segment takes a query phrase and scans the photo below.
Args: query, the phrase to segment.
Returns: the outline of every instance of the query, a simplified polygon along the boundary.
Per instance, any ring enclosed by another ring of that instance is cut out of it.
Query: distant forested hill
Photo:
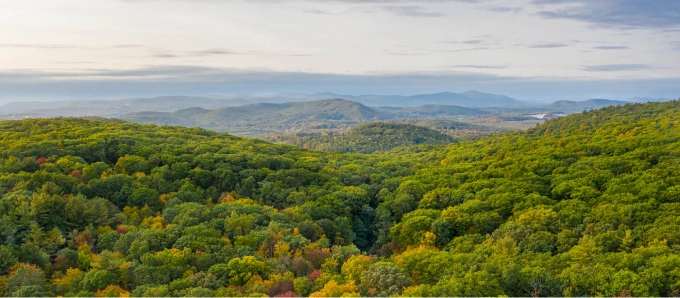
[[[0,117],[6,118],[13,115],[17,118],[28,116],[37,117],[84,116],[118,117],[128,114],[142,112],[173,112],[179,110],[197,107],[207,109],[214,109],[251,104],[268,103],[281,104],[291,102],[302,102],[319,101],[331,99],[343,99],[357,102],[369,106],[411,107],[430,104],[441,105],[452,105],[468,107],[491,106],[520,106],[525,104],[508,96],[471,91],[461,93],[444,92],[442,93],[407,96],[391,95],[364,95],[358,96],[329,93],[304,94],[300,93],[283,93],[260,96],[164,96],[148,98],[136,98],[105,100],[88,100],[12,102],[0,106]]]
[[[302,296],[325,297],[354,296],[678,296],[680,290],[680,101],[606,107],[551,120],[530,130],[499,134],[422,150],[398,149],[370,155],[313,151],[196,128],[162,127],[122,122],[59,118],[0,121],[0,296],[32,297],[37,296],[192,296]],[[364,136],[381,132],[367,128]]]
[[[630,103],[630,102],[614,100],[602,99],[592,99],[584,101],[569,101],[563,100],[557,101],[547,106],[549,108],[553,110],[557,110],[570,113],[575,112],[579,112],[585,110],[597,109],[603,107],[619,105],[624,105]]]
[[[438,144],[438,145],[447,144],[454,141],[453,137],[435,130],[420,126],[405,124],[381,123],[368,123],[349,130],[347,132],[336,135],[322,134],[314,134],[306,136],[276,136],[269,139],[278,143],[284,143],[298,146],[303,148],[330,151],[365,153],[371,153],[379,151],[387,151],[397,147],[429,144],[433,145]]]
[[[365,122],[380,119],[381,115],[372,109],[355,102],[337,99],[309,102],[296,102],[279,104],[267,103],[262,103],[208,110],[196,108],[182,110],[170,113],[152,112],[141,112],[119,117],[124,120],[141,123],[148,123],[160,125],[177,125],[193,127],[200,127],[242,135],[264,135],[282,132],[291,129],[302,129],[320,124],[332,127],[342,127],[349,124]]]
[[[402,108],[370,108],[358,102],[338,99],[285,103],[281,104],[263,103],[229,107],[212,110],[197,108],[186,109],[173,112],[142,112],[126,115],[119,118],[128,121],[161,125],[178,125],[190,127],[199,127],[219,131],[224,131],[238,135],[255,136],[261,137],[275,134],[303,132],[307,133],[319,130],[328,130],[343,131],[360,124],[380,120],[414,118],[445,118],[455,116],[483,115],[487,113],[481,110],[445,105]]]

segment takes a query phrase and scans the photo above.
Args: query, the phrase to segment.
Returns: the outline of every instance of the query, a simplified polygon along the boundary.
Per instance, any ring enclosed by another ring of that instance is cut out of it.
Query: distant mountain
[[[665,98],[656,98],[638,97],[634,97],[627,100],[634,102],[639,102],[643,103],[650,102],[663,102],[672,100],[673,99]]]
[[[187,109],[174,112],[141,112],[129,114],[119,118],[124,120],[141,123],[149,123],[163,125],[195,126],[242,135],[264,135],[278,133],[291,130],[301,130],[310,126],[326,125],[330,128],[352,124],[378,120],[383,117],[380,113],[359,103],[340,99],[328,99],[318,101],[282,103],[283,104],[265,103],[253,104],[209,110],[198,108]]]
[[[353,99],[366,105],[373,106],[411,107],[425,105],[452,105],[464,107],[493,107],[516,106],[523,106],[527,104],[513,98],[503,95],[492,94],[475,91],[469,91],[461,93],[444,92],[440,93],[406,96],[392,96],[366,95],[355,97]]]
[[[549,109],[562,111],[563,112],[579,112],[585,110],[597,109],[608,106],[623,105],[628,104],[631,102],[614,100],[602,99],[591,99],[584,101],[569,101],[563,100],[557,101],[547,106]]]
[[[419,103],[417,105],[428,104],[456,105],[466,107],[487,107],[510,106],[521,106],[526,104],[522,102],[504,95],[498,95],[473,91],[469,91],[458,94],[456,93],[447,92],[423,95],[418,95],[409,97],[410,100]]]
[[[468,91],[460,94],[449,92],[409,96],[391,95],[362,95],[358,96],[337,94],[327,92],[311,94],[297,93],[282,93],[265,96],[167,96],[148,98],[138,98],[107,100],[85,100],[42,102],[11,102],[0,106],[0,116],[13,115],[16,119],[24,116],[37,117],[56,117],[60,116],[73,117],[91,116],[112,117],[117,117],[132,113],[148,111],[157,112],[172,112],[193,107],[212,109],[248,104],[269,103],[280,104],[292,102],[306,102],[330,99],[343,99],[357,102],[367,106],[378,107],[412,107],[424,105],[454,105],[464,107],[491,107],[526,106],[526,104],[510,97],[473,91]]]
[[[440,105],[429,104],[421,106],[403,108],[402,111],[407,112],[412,115],[419,114],[431,116],[446,115],[473,115],[488,114],[488,112],[482,110],[462,107],[453,105]]]
[[[433,104],[436,105],[453,105],[465,107],[494,107],[517,106],[526,106],[526,103],[504,95],[499,95],[474,91],[467,91],[462,93],[445,92],[432,94],[425,94],[408,96],[396,95],[346,95],[326,92],[310,94],[296,93],[282,93],[257,98],[266,102],[279,103],[285,101],[314,101],[332,98],[344,99],[361,103],[367,106],[376,107],[410,107]]]
[[[209,109],[217,108],[236,103],[225,99],[216,99],[204,97],[168,96],[163,97],[145,98],[137,98],[113,100],[91,100],[69,101],[43,102],[10,102],[0,107],[0,115],[21,114],[30,114],[45,117],[54,117],[63,116],[68,117],[77,116],[90,116],[113,117],[121,116],[126,114],[144,111],[166,112],[170,112],[193,107],[199,107]]]

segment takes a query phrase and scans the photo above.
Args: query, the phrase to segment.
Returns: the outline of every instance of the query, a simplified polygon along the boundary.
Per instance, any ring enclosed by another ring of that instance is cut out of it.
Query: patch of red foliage
[[[307,277],[310,282],[312,282],[319,278],[321,276],[322,272],[321,270],[317,269],[315,269],[312,273],[308,274]]]

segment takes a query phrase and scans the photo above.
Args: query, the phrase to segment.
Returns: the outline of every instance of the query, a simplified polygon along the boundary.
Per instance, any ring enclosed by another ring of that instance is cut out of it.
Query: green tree
[[[265,277],[268,272],[268,269],[265,263],[256,259],[255,257],[251,256],[244,256],[246,257],[232,259],[227,265],[229,272],[229,283],[237,285],[244,285],[249,279],[255,275],[259,275]]]

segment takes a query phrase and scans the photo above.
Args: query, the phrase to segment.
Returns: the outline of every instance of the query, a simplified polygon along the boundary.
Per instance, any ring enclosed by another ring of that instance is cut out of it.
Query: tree
[[[264,262],[258,260],[252,256],[246,256],[242,258],[235,258],[230,261],[227,265],[229,272],[229,280],[230,284],[240,285],[244,285],[249,279],[255,275],[266,276],[268,269]]]
[[[152,209],[150,210],[156,211],[160,210],[162,206],[162,202],[160,200],[160,194],[156,190],[148,188],[138,188],[133,191],[129,199],[129,205],[134,206],[142,207],[147,205]]]
[[[117,164],[122,168],[124,172],[130,175],[137,173],[148,173],[149,169],[149,165],[147,161],[142,157],[134,155],[127,155],[124,157],[119,158]]]
[[[360,283],[361,274],[368,269],[372,262],[370,257],[361,255],[353,255],[343,264],[341,268],[341,272],[347,281],[352,281],[356,284]]]
[[[372,265],[365,271],[361,273],[360,279],[362,284],[368,288],[372,296],[380,296],[382,297],[398,295],[403,291],[403,289],[412,285],[412,281],[404,274],[400,268],[392,264],[384,262],[379,262]]]
[[[312,241],[316,241],[324,234],[324,230],[317,224],[315,222],[308,220],[298,223],[297,227],[300,234],[306,238]]]
[[[433,221],[431,225],[431,231],[436,235],[436,239],[435,243],[437,247],[443,247],[447,244],[453,239],[454,235],[454,229],[453,225],[446,220],[442,219],[438,219]]]
[[[353,282],[347,284],[339,285],[336,280],[332,280],[327,283],[324,286],[321,290],[310,294],[310,297],[359,297],[358,289]]]
[[[9,247],[3,246],[5,245],[0,245],[0,275],[4,275],[10,267],[14,265],[18,260],[13,249]]]
[[[231,270],[228,266],[227,264],[215,264],[210,267],[207,271],[208,274],[211,274],[216,277],[217,281],[223,285],[223,286],[227,286],[229,283],[229,274]]]
[[[5,282],[6,291],[10,296],[17,297],[25,297],[25,295],[32,296],[45,296],[45,282],[43,273],[37,266],[22,263],[12,269],[12,271]]]
[[[111,285],[114,285],[118,283],[118,279],[117,275],[107,270],[100,270],[94,269],[85,274],[82,283],[83,288],[93,292],[96,291],[102,290],[106,288]]]

